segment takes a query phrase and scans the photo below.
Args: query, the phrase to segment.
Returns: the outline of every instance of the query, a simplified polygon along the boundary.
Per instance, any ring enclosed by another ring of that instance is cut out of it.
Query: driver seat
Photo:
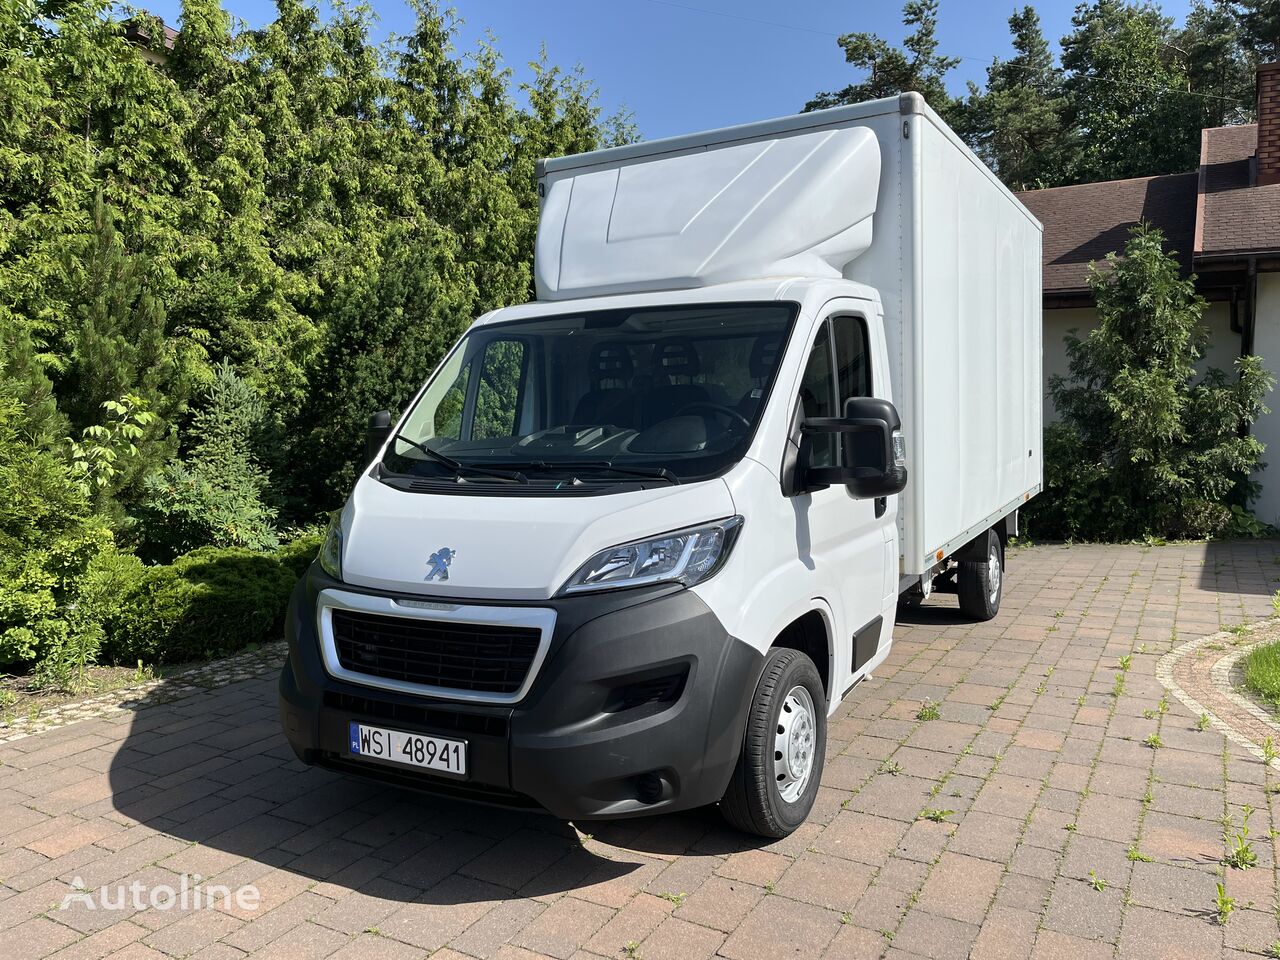
[[[593,387],[579,399],[571,421],[573,425],[596,426],[610,425],[632,428],[637,427],[639,420],[638,397],[630,385],[634,367],[629,348],[625,342],[613,340],[600,342],[593,347],[589,363]]]
[[[654,347],[651,364],[654,372],[655,384],[645,400],[643,421],[646,427],[670,418],[682,409],[694,403],[709,402],[710,394],[704,386],[693,382],[701,370],[700,359],[692,342],[688,338],[673,336],[658,341]]]

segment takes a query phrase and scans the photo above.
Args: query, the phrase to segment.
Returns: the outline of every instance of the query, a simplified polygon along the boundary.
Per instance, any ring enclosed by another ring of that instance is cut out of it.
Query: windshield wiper
[[[462,473],[468,472],[513,482],[528,483],[528,479],[523,473],[489,468],[459,461],[406,436],[402,433],[396,433],[393,438],[407,443],[454,472],[457,479],[463,480]]]
[[[680,483],[679,478],[665,467],[653,467],[617,465],[609,461],[552,461],[536,460],[524,462],[503,464],[506,466],[518,466],[525,469],[578,471],[585,470],[606,470],[617,474],[647,479],[657,479],[676,485]]]

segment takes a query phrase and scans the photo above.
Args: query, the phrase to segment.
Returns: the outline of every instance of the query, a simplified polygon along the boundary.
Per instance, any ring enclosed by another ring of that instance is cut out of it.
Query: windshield
[[[717,475],[742,457],[755,430],[797,308],[794,304],[753,303],[609,310],[481,325],[469,331],[430,382],[387,449],[382,469],[390,474],[476,483],[554,483],[677,482]]]

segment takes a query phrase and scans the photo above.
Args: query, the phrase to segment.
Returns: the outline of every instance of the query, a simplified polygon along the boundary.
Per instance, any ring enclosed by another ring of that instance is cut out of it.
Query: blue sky
[[[816,91],[837,89],[857,77],[834,40],[841,32],[871,31],[898,43],[904,34],[900,2],[858,2],[854,0],[797,0],[788,4],[765,0],[452,0],[464,22],[458,48],[467,52],[487,31],[495,35],[499,51],[520,77],[545,41],[552,61],[566,66],[580,62],[599,88],[606,113],[624,104],[633,112],[643,137],[651,139],[797,112]],[[1016,4],[963,0],[941,0],[939,31],[943,53],[964,58],[951,79],[957,93],[968,79],[981,81],[992,56],[1006,56],[1010,48],[1006,21]],[[413,16],[403,0],[372,0],[382,34],[408,32]],[[1068,32],[1074,0],[1050,0],[1035,5],[1052,43]],[[223,0],[228,11],[255,26],[269,19],[274,6],[261,0]],[[181,0],[144,0],[139,4],[176,26]],[[1188,0],[1165,0],[1164,11],[1180,21],[1189,6]]]

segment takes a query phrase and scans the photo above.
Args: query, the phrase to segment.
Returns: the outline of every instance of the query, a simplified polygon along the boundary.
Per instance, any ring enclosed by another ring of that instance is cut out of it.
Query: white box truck
[[[297,755],[307,762],[459,797],[545,809],[565,819],[625,817],[718,803],[730,823],[765,836],[785,836],[808,816],[823,769],[827,717],[889,653],[899,597],[955,588],[962,610],[981,620],[1000,607],[1005,545],[1021,504],[1041,488],[1041,225],[914,93],[898,98],[542,162],[537,173],[542,206],[535,261],[538,301],[481,316],[399,416],[371,417],[369,463],[292,600],[280,691],[281,723]]]

